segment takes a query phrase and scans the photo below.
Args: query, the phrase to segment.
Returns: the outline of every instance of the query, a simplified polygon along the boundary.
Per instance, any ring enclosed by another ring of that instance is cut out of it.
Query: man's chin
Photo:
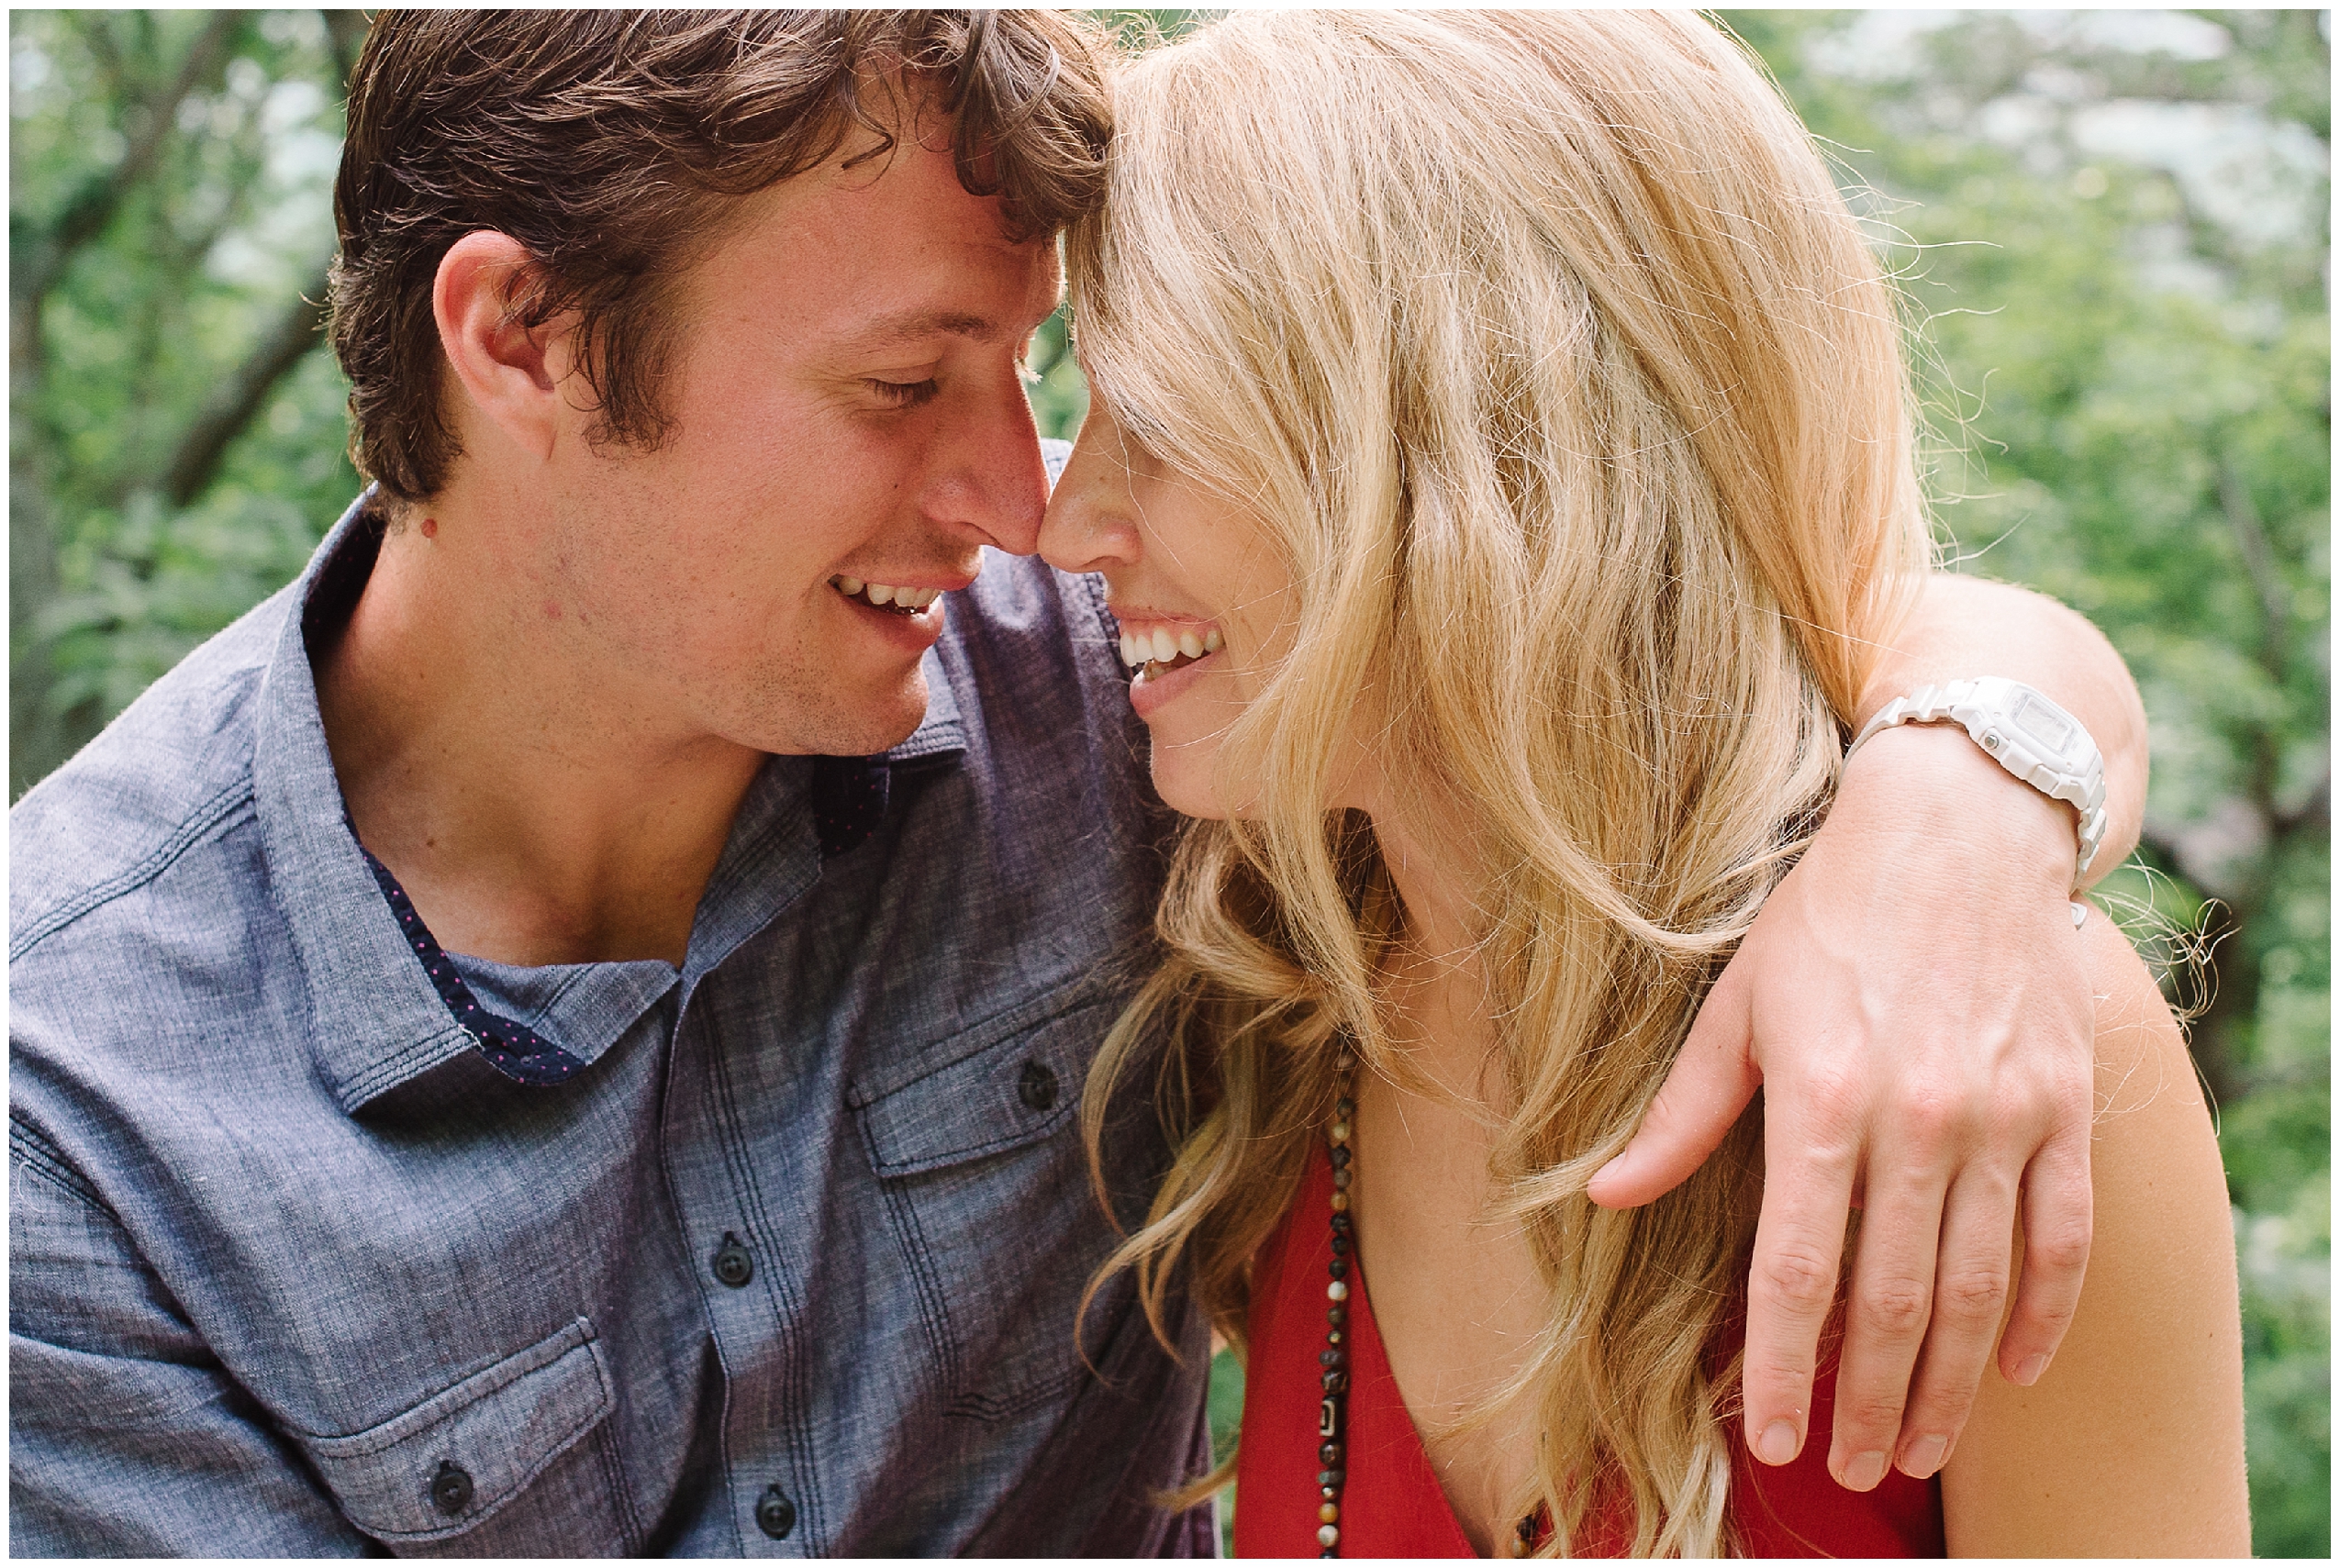
[[[766,749],[802,754],[860,757],[882,753],[906,741],[924,721],[930,699],[923,668],[914,667],[906,680],[855,701],[846,692],[837,691],[821,714],[803,716],[810,722],[802,725],[795,744]]]

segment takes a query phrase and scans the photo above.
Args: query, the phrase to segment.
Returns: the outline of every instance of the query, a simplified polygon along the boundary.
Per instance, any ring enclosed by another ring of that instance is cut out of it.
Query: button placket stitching
[[[766,1247],[765,1267],[759,1269],[733,1230],[722,1234],[750,1258],[749,1276],[736,1288],[709,1296],[710,1321],[719,1349],[743,1333],[738,1315],[752,1298],[765,1302],[775,1346],[763,1352],[782,1364],[778,1429],[748,1434],[740,1431],[729,1400],[723,1421],[724,1464],[734,1498],[745,1494],[746,1513],[755,1530],[775,1541],[787,1540],[804,1555],[819,1555],[808,1503],[814,1502],[803,1457],[808,1440],[802,1412],[808,1408],[802,1361],[786,1343],[790,1329],[801,1312],[779,1248]],[[732,1214],[770,1214],[755,1178],[741,1111],[719,1047],[705,1038],[703,1024],[695,1067],[704,1077],[696,1098],[710,1126],[725,1184],[710,1204]],[[777,1491],[791,1511],[788,1529],[781,1536],[765,1528],[763,1510],[768,1495]],[[674,1062],[678,1062],[695,1018],[688,1000],[677,1016]],[[768,1479],[774,1469],[786,1472],[791,1489]],[[764,1292],[750,1293],[744,1287],[761,1278]],[[721,1304],[727,1300],[740,1305],[726,1311]]]

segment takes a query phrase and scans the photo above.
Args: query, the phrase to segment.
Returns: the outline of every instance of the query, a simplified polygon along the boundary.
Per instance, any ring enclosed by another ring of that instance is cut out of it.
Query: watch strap
[[[2007,772],[2048,796],[2070,804],[2078,814],[2079,830],[2075,885],[2090,866],[2104,837],[2109,818],[2102,756],[2090,736],[2074,717],[2029,684],[2000,677],[1979,677],[1922,686],[1888,705],[1866,725],[1846,752],[1846,761],[1875,735],[1905,723],[1956,723]]]

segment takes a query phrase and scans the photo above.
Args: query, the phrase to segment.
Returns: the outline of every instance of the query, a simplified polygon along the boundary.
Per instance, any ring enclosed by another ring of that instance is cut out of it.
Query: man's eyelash
[[[865,383],[884,404],[891,407],[903,408],[917,406],[929,401],[939,389],[939,382],[930,378],[920,382],[905,384],[872,379]]]

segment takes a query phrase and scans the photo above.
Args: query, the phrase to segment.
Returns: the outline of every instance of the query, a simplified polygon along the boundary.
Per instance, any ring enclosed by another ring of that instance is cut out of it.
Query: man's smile
[[[892,584],[868,581],[847,574],[840,574],[830,579],[830,585],[848,599],[899,616],[913,616],[924,610],[944,593],[942,588]]]

